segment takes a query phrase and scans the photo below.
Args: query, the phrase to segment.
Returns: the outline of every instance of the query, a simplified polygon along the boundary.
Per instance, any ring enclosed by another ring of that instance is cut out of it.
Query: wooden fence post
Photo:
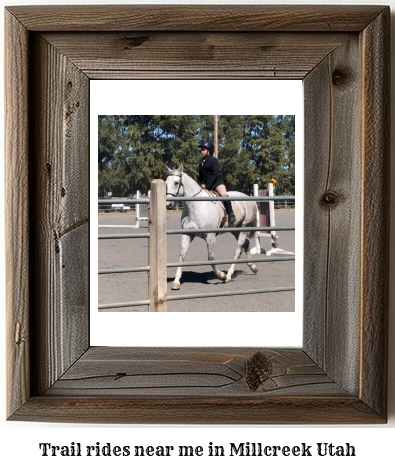
[[[151,182],[150,208],[149,213],[149,231],[150,235],[149,244],[149,264],[150,268],[149,275],[149,296],[150,304],[149,311],[158,312],[167,312],[167,261],[166,238],[166,186],[163,180],[156,179]]]

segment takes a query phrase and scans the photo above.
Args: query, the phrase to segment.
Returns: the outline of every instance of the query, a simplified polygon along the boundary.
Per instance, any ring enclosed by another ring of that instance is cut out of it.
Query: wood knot
[[[115,380],[119,380],[127,376],[127,373],[121,372],[117,373],[116,373],[114,380],[117,381]]]
[[[135,37],[131,36],[127,36],[124,38],[127,42],[127,45],[124,46],[124,50],[127,50],[135,48],[140,46],[146,42],[149,38],[149,36],[143,36]]]
[[[256,391],[259,386],[271,376],[273,369],[273,365],[270,357],[258,351],[247,361],[246,382],[251,391]]]
[[[321,198],[321,205],[328,208],[329,207],[336,207],[340,201],[340,197],[338,193],[332,190],[328,190],[326,191],[325,191]]]
[[[341,87],[347,85],[350,79],[350,75],[351,75],[347,70],[339,68],[337,68],[333,71],[332,76],[332,82],[334,86]]]

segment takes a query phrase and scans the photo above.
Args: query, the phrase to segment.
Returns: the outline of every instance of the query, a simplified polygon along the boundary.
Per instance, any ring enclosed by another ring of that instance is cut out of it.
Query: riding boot
[[[223,201],[224,203],[225,208],[227,213],[229,217],[229,222],[232,224],[234,224],[236,220],[235,215],[234,215],[231,203],[231,201]]]

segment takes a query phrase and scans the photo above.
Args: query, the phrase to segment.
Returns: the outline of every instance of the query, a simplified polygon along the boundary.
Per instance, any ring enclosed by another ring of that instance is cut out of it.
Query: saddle
[[[214,189],[210,189],[209,191],[212,195],[216,197],[220,197],[220,194]]]

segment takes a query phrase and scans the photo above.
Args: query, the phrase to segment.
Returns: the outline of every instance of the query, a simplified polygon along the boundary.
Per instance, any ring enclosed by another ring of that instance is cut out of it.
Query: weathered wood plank
[[[62,6],[40,6],[8,7],[9,11],[17,16],[26,27],[35,31],[64,31],[66,25],[68,31],[118,31],[140,31],[144,30],[165,31],[211,31],[216,30],[233,31],[360,31],[366,27],[374,17],[382,11],[383,7],[374,5],[360,6],[356,9],[354,5],[339,5],[335,7],[328,5],[220,5],[148,5],[100,5],[95,6],[71,5]]]
[[[149,218],[149,229],[150,237],[149,242],[148,257],[150,269],[148,274],[150,279],[149,286],[149,301],[150,299],[149,311],[154,312],[167,312],[167,261],[166,238],[166,186],[163,180],[153,180],[151,183],[151,188]]]
[[[67,370],[85,351],[89,344],[89,317],[86,313],[89,303],[90,288],[89,267],[89,256],[90,246],[89,225],[83,222],[80,226],[75,226],[61,237],[59,241],[59,254],[58,275],[60,279],[61,317],[60,328],[60,340],[62,345],[61,366],[62,371]]]
[[[6,253],[6,259],[7,357],[7,413],[11,414],[27,400],[30,394],[30,359],[29,355],[30,341],[29,335],[30,311],[29,238],[29,183],[28,144],[29,140],[28,119],[29,98],[28,65],[28,31],[11,15],[5,11],[5,39],[6,43],[5,66],[5,167],[6,171],[5,180]]]
[[[163,423],[170,424],[317,424],[348,424],[383,423],[383,419],[376,414],[356,397],[333,397],[329,396],[313,397],[307,396],[297,397],[275,396],[264,399],[225,397],[221,398],[200,396],[159,398],[154,396],[150,397],[133,397],[111,396],[110,394],[106,397],[84,396],[80,397],[72,395],[61,397],[34,397],[12,416],[12,420],[56,422],[91,423],[107,423],[128,424],[132,423],[157,424]]]
[[[289,396],[303,396],[307,393],[314,395],[333,395],[344,396],[344,390],[340,387],[300,349],[273,350],[233,349],[190,349],[180,348],[176,350],[160,348],[152,348],[148,350],[133,348],[111,348],[95,347],[89,349],[79,361],[71,367],[46,394],[50,396],[71,394],[80,396],[89,393],[98,396],[107,394],[110,388],[114,394],[132,396],[144,394],[148,396],[194,396],[198,394],[202,396],[222,397],[231,395],[235,397],[255,397],[280,396],[286,392]]]
[[[364,256],[361,271],[362,282],[361,315],[361,374],[360,395],[363,400],[384,415],[387,410],[386,390],[387,386],[388,317],[389,311],[389,269],[390,205],[390,105],[391,101],[390,82],[390,11],[388,7],[364,31],[362,35],[363,51],[362,114],[362,148],[363,170],[362,178],[363,192],[362,202],[363,212],[363,226],[361,248]]]
[[[307,349],[328,374],[351,393],[358,393],[359,342],[360,272],[362,254],[359,245],[359,237],[361,230],[361,190],[360,107],[360,81],[359,40],[357,36],[334,51],[305,80],[306,93],[311,97],[306,104],[306,166],[305,194],[309,209],[306,213],[305,248],[305,319],[305,327],[310,338],[319,337],[321,342],[313,341],[315,350],[308,344]],[[314,284],[307,281],[314,278]],[[317,310],[324,313],[317,316]],[[337,270],[342,265],[342,272]]]
[[[36,116],[32,124],[34,166],[31,171],[34,184],[30,197],[32,204],[33,258],[34,325],[33,336],[38,345],[35,349],[34,366],[37,372],[36,393],[44,391],[88,348],[89,302],[89,272],[88,267],[89,251],[88,247],[89,193],[89,137],[88,133],[89,121],[88,79],[64,56],[57,51],[39,35],[32,43],[35,65],[31,80],[33,93],[32,101]]]
[[[305,120],[304,187],[305,210],[304,231],[304,289],[303,342],[305,350],[317,363],[322,368],[326,369],[326,350],[325,335],[327,319],[327,253],[329,222],[329,212],[323,210],[319,201],[327,187],[328,161],[331,149],[331,114],[329,62],[329,57],[325,57],[318,66],[309,73],[304,81],[305,102],[304,107]],[[314,278],[314,283],[308,280]]]
[[[360,347],[359,343],[360,325],[361,282],[360,275],[362,253],[360,248],[361,218],[361,174],[362,170],[361,149],[361,105],[360,101],[361,85],[361,71],[359,38],[355,36],[348,44],[337,49],[330,55],[329,70],[331,81],[331,153],[328,165],[326,207],[329,217],[328,245],[327,298],[327,314],[326,343],[327,365],[326,372],[340,385],[352,394],[357,394],[359,386],[358,372]],[[342,266],[341,276],[338,271],[338,266]]]
[[[53,33],[45,34],[46,40],[65,55],[92,79],[110,77],[114,79],[149,78],[188,78],[212,78],[225,77],[229,79],[247,77],[271,79],[302,79],[328,54],[348,40],[349,33],[328,34],[300,33],[296,34],[282,33],[157,33],[150,32],[139,33],[93,33],[89,35],[78,33],[64,35]]]

